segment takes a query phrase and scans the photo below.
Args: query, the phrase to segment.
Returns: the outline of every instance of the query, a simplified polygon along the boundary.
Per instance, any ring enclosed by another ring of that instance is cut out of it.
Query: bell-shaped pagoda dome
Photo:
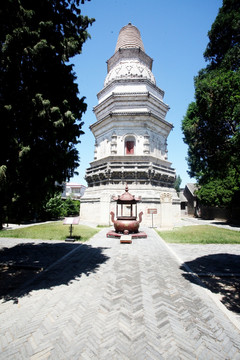
[[[125,80],[134,79],[147,79],[156,86],[155,78],[152,72],[152,60],[145,52],[140,32],[137,27],[129,23],[120,30],[116,46],[114,55],[108,60],[108,72],[104,84],[104,88],[112,82],[112,81],[116,80],[127,79]]]
[[[120,48],[140,48],[144,52],[144,48],[140,32],[135,26],[130,23],[129,24],[125,26],[120,30],[115,50],[116,53]]]

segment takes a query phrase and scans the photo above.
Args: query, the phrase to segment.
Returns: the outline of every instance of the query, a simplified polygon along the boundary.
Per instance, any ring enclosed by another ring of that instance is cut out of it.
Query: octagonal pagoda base
[[[128,182],[131,192],[138,196],[142,196],[142,201],[138,207],[138,212],[143,211],[143,219],[141,225],[149,227],[172,228],[175,223],[179,221],[181,216],[180,211],[180,201],[174,188],[172,188],[157,186],[153,186],[150,184],[137,184],[133,182],[132,183]],[[125,186],[125,182],[118,184],[100,185],[87,188],[84,195],[81,199],[80,210],[80,220],[93,222],[99,225],[103,225],[108,226],[113,225],[111,221],[110,212],[115,210],[115,203],[112,199],[112,197],[122,193]],[[154,209],[154,215],[149,211]]]

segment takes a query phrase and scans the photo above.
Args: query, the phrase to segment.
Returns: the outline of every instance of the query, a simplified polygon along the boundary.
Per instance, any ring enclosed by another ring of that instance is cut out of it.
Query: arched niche
[[[125,137],[124,144],[124,151],[125,155],[135,155],[136,147],[136,140],[134,136],[132,135],[128,135]]]

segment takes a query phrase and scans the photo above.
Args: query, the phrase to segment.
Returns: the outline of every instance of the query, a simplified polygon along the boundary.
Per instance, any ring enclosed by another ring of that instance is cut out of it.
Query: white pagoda
[[[142,224],[147,226],[170,227],[180,218],[180,202],[175,190],[174,185],[176,174],[168,160],[167,151],[167,137],[174,126],[164,119],[170,107],[163,102],[164,92],[156,84],[155,78],[152,72],[152,60],[145,52],[140,33],[136,27],[129,23],[120,30],[114,55],[107,62],[107,74],[103,88],[98,94],[98,104],[93,108],[96,116],[96,122],[89,127],[95,138],[94,160],[86,171],[86,179],[88,186],[81,200],[81,206],[80,215],[82,220],[91,220],[100,224],[110,224],[110,213],[114,208],[113,196],[123,194],[126,182],[131,193],[142,198],[139,208],[143,213],[143,219]]]

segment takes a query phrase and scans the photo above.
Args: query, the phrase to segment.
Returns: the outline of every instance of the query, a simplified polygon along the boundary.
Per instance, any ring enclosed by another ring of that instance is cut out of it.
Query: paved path
[[[201,218],[197,218],[188,216],[183,216],[179,221],[174,224],[174,227],[190,226],[195,225],[208,225],[215,226],[221,228],[227,229],[235,231],[240,231],[240,225],[232,224],[227,223],[225,220],[217,219],[210,220],[206,220]]]
[[[41,276],[23,292],[24,296],[17,302],[9,301],[0,303],[0,359],[92,359],[117,359],[121,360],[162,359],[240,359],[240,331],[219,308],[205,289],[186,279],[174,254],[152,229],[145,229],[149,238],[136,240],[131,244],[120,244],[118,240],[105,238],[106,228],[85,244],[77,246],[65,257]]]

